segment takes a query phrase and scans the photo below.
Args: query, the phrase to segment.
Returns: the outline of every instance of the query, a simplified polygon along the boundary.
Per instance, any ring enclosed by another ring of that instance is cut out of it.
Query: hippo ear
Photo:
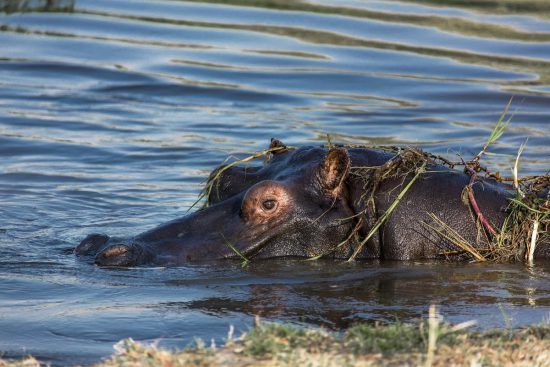
[[[351,165],[350,158],[346,148],[336,147],[335,148],[331,148],[320,166],[320,176],[322,184],[326,190],[334,192],[341,187],[347,176]]]
[[[279,140],[274,138],[271,138],[270,145],[268,149],[271,150],[275,150],[270,153],[276,155],[287,151],[288,150],[286,145]]]

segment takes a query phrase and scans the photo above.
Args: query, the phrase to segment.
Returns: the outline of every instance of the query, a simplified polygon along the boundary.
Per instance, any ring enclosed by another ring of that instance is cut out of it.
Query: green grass
[[[319,328],[310,328],[277,323],[259,323],[253,328],[236,339],[229,338],[223,347],[205,347],[205,343],[201,342],[180,351],[167,351],[152,345],[147,346],[128,339],[118,343],[115,347],[118,353],[95,366],[100,367],[111,367],[158,366],[162,367],[195,366],[199,367],[216,366],[309,366],[313,367],[368,366],[482,366],[528,366],[541,367],[550,366],[550,324],[535,325],[521,329],[496,329],[487,331],[465,330],[463,325],[452,326],[441,322],[441,317],[434,312],[429,319],[415,323],[358,324],[341,333],[332,332]],[[0,361],[0,367],[39,367],[40,362],[30,357],[19,361]]]
[[[244,354],[261,358],[268,357],[272,357],[281,353],[288,353],[297,348],[303,348],[310,352],[320,352],[330,350],[336,342],[336,336],[322,329],[316,329],[300,328],[287,324],[268,323],[254,328],[243,337]]]
[[[414,325],[397,322],[383,327],[376,327],[366,324],[360,324],[352,327],[346,331],[343,338],[343,342],[346,349],[355,354],[376,353],[381,353],[385,355],[389,355],[397,353],[425,350],[426,336]]]

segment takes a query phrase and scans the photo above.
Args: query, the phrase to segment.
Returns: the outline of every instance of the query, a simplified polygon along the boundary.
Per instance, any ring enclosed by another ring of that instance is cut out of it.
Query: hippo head
[[[208,196],[208,205],[191,214],[164,224],[127,241],[120,241],[104,235],[89,235],[75,250],[77,254],[94,256],[96,264],[107,266],[130,266],[144,264],[169,264],[176,265],[206,260],[229,258],[252,260],[279,257],[312,257],[329,252],[338,257],[347,257],[354,241],[346,241],[354,227],[355,220],[346,179],[350,168],[350,156],[345,148],[304,147],[296,149],[288,149],[276,139],[271,142],[269,160],[259,167],[220,166],[210,176],[211,189]],[[334,250],[341,242],[346,242],[346,246],[341,246]]]

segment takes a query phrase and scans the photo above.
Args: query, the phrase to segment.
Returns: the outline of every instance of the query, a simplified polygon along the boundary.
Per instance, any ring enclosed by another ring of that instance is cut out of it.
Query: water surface
[[[415,145],[452,158],[476,155],[511,96],[515,113],[512,124],[484,163],[508,175],[520,144],[529,138],[520,169],[524,175],[548,172],[550,159],[550,6],[544,1],[505,1],[497,9],[470,2],[459,8],[456,1],[243,1],[110,1],[104,0],[0,1],[0,307],[0,349],[8,358],[31,354],[57,365],[90,364],[111,353],[114,342],[126,337],[182,348],[196,336],[222,341],[230,324],[245,331],[254,317],[341,329],[357,321],[414,320],[426,314],[429,303],[437,303],[450,322],[478,319],[480,328],[540,322],[550,317],[550,264],[542,261],[534,266],[416,262],[408,263],[271,261],[254,263],[244,269],[237,263],[216,263],[175,268],[102,269],[76,260],[69,250],[87,234],[98,231],[127,237],[184,214],[195,199],[207,174],[229,155],[266,149],[271,136],[293,145],[320,144],[330,134],[332,141],[345,143]]]

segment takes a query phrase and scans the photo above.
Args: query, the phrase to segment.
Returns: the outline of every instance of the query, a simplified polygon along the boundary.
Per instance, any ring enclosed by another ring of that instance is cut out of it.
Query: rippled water
[[[430,0],[398,1],[319,0],[307,2],[278,0],[172,1],[0,0],[0,269],[0,350],[10,357],[32,354],[55,364],[91,363],[112,352],[112,344],[125,336],[141,340],[161,340],[162,345],[182,347],[196,336],[221,340],[231,324],[244,331],[256,313],[272,319],[342,328],[358,320],[409,320],[424,315],[430,302],[438,303],[451,322],[477,318],[481,327],[524,324],[543,321],[550,314],[550,264],[543,261],[530,270],[521,265],[478,265],[438,263],[339,263],[286,261],[258,262],[245,269],[231,262],[179,268],[102,269],[76,261],[69,250],[91,231],[132,235],[179,216],[193,203],[208,172],[231,154],[264,149],[272,136],[294,145],[322,142],[329,133],[333,141],[375,144],[419,145],[438,154],[469,156],[477,153],[510,97],[514,96],[514,122],[484,163],[507,174],[520,144],[529,136],[521,168],[523,174],[545,173],[550,161],[550,2],[506,0],[494,9],[490,3],[465,2],[464,8]]]

